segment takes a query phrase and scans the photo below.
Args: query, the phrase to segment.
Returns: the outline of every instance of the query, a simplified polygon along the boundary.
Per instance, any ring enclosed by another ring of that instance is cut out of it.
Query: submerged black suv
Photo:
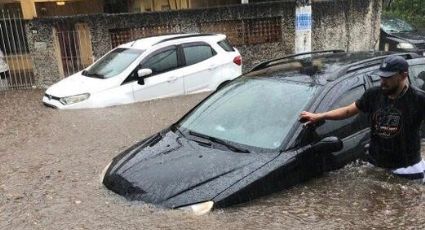
[[[140,142],[114,158],[111,164],[107,166],[103,179],[103,184],[113,191],[131,200],[139,200],[170,208],[180,208],[192,210],[199,214],[207,212],[214,207],[223,207],[247,201],[294,185],[320,175],[324,172],[340,168],[364,155],[369,139],[368,117],[361,114],[345,120],[324,122],[313,126],[304,126],[298,119],[302,110],[320,112],[351,104],[369,88],[380,84],[380,78],[372,73],[389,53],[378,53],[370,52],[348,53],[337,50],[331,50],[292,55],[259,64],[249,72],[230,82],[220,89],[206,98],[173,125]],[[413,53],[392,54],[405,57],[410,65],[410,82],[423,89],[424,79],[418,78],[425,69],[425,59]]]

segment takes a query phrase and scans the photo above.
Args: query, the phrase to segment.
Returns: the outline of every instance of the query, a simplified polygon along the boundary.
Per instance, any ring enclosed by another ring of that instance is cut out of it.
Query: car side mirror
[[[341,140],[337,137],[333,136],[329,137],[326,137],[322,139],[316,143],[311,146],[311,149],[315,151],[316,152],[335,152],[339,151],[343,148],[343,144]]]
[[[144,79],[146,77],[152,74],[152,70],[150,69],[145,68],[143,69],[139,69],[137,72],[138,78],[139,76],[138,83],[138,84],[143,85],[145,84]]]

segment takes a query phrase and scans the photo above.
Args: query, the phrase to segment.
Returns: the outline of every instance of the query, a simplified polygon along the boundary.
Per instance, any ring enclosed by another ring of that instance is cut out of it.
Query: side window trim
[[[169,46],[162,48],[161,48],[153,52],[144,58],[140,63],[138,68],[144,64],[151,58],[156,55],[170,50],[174,50],[176,51],[177,59],[177,65],[176,67],[163,72],[158,73],[145,77],[148,78],[161,74],[171,71],[181,68],[183,67],[180,65],[179,58],[178,46],[174,45],[171,46]]]
[[[180,45],[183,48],[195,46],[209,46],[211,47],[209,43],[205,42],[186,42],[188,43],[184,43]]]

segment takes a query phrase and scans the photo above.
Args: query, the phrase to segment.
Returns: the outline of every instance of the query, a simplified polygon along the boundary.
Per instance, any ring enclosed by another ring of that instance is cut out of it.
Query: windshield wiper
[[[248,153],[250,153],[250,151],[246,149],[241,148],[233,145],[223,140],[206,135],[198,133],[193,131],[189,131],[189,133],[190,135],[198,137],[209,140],[209,141],[220,144],[235,152]]]
[[[90,77],[100,78],[104,78],[104,75],[96,73],[91,73],[85,70],[82,72],[82,75]]]
[[[175,133],[177,133],[182,137],[186,138],[185,134],[178,128],[176,124],[172,124],[174,125],[171,125],[171,130]]]
[[[400,33],[400,31],[391,29],[387,30],[388,33]]]

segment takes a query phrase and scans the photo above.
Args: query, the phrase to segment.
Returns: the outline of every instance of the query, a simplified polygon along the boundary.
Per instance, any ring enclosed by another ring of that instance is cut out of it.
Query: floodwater
[[[113,157],[136,142],[166,127],[174,122],[194,105],[206,96],[205,94],[99,109],[68,111],[60,111],[44,107],[41,103],[42,91],[38,90],[0,92],[0,229],[383,229],[425,229],[425,185],[421,185],[393,177],[380,170],[361,163],[354,163],[344,168],[287,190],[240,205],[214,211],[204,216],[196,216],[181,211],[160,209],[140,202],[131,202],[111,192],[101,185],[99,175]]]

